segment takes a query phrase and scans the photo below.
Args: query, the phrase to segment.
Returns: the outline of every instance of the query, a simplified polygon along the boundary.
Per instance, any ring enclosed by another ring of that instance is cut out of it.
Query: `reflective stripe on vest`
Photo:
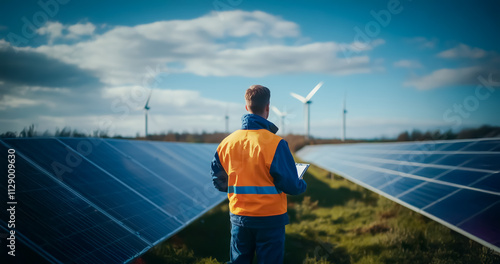
[[[228,193],[243,194],[281,194],[281,190],[279,193],[275,186],[228,186]]]

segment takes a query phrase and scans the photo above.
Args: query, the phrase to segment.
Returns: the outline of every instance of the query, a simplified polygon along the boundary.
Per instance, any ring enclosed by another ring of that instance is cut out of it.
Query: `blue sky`
[[[243,95],[246,88],[253,84],[264,84],[272,90],[271,105],[291,112],[285,124],[286,132],[304,133],[303,105],[291,96],[290,92],[306,95],[318,82],[323,81],[324,85],[311,100],[311,134],[317,137],[340,138],[342,101],[345,94],[347,99],[347,138],[393,137],[403,130],[454,129],[487,125],[500,125],[500,37],[498,33],[500,5],[493,1],[269,1],[229,0],[205,1],[94,1],[42,0],[23,3],[3,0],[0,13],[0,132],[17,131],[33,123],[40,132],[66,126],[83,131],[107,130],[112,134],[131,136],[144,133],[144,102],[152,88],[149,133],[172,131],[202,132],[224,131],[224,114],[230,115],[230,130],[238,130],[241,116],[245,113]],[[279,124],[278,116],[271,114],[270,120]]]

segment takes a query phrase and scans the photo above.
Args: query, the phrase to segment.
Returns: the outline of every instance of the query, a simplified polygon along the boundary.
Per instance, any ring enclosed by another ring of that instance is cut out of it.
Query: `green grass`
[[[437,264],[454,263],[500,263],[500,257],[491,250],[419,214],[401,206],[389,200],[319,168],[312,165],[304,177],[308,185],[307,191],[300,196],[288,196],[288,210],[291,222],[286,228],[285,263],[357,263],[433,263]],[[141,258],[146,264],[162,263],[222,263],[228,261],[229,253],[230,227],[227,200],[209,212],[173,237],[149,251]]]

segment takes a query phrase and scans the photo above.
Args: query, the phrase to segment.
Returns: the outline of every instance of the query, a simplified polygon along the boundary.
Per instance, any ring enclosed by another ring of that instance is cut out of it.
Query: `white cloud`
[[[55,22],[49,21],[44,26],[39,28],[37,31],[38,34],[43,35],[48,35],[49,40],[49,44],[53,44],[51,43],[55,40],[54,39],[62,37],[62,32],[65,27],[59,22]]]
[[[40,35],[47,35],[49,39],[48,43],[50,45],[57,39],[77,39],[82,36],[91,35],[94,33],[96,26],[89,22],[85,23],[79,23],[72,25],[64,25],[59,22],[55,21],[49,21],[43,26],[38,29],[37,32]]]
[[[73,25],[67,27],[69,34],[65,37],[70,38],[77,38],[81,36],[88,35],[92,35],[94,32],[96,27],[92,23],[88,22],[84,24],[82,23],[80,23]]]
[[[481,73],[484,69],[479,66],[474,66],[472,67],[467,67],[454,69],[450,69],[446,68],[433,71],[431,74],[424,76],[418,77],[414,79],[404,82],[404,86],[412,86],[420,90],[425,90],[456,85],[461,85],[474,84],[478,82],[477,78]]]
[[[333,42],[325,42],[323,43],[316,43],[299,46],[285,46],[281,45],[258,47],[243,49],[228,49],[218,52],[217,56],[213,57],[207,57],[193,58],[186,63],[185,72],[190,72],[204,76],[228,76],[235,75],[251,77],[258,76],[258,77],[272,74],[293,73],[304,73],[311,72],[344,75],[358,73],[366,73],[371,71],[369,64],[370,60],[368,56],[359,56],[351,58],[343,58],[337,56],[341,46]]]
[[[449,59],[462,58],[473,59],[486,58],[479,64],[474,62],[475,66],[470,64],[466,67],[456,68],[444,68],[436,70],[427,75],[423,76],[415,77],[403,83],[404,86],[412,86],[420,90],[424,90],[452,86],[475,85],[479,84],[478,78],[480,75],[484,76],[490,74],[495,75],[499,73],[498,67],[500,60],[498,55],[492,51],[488,52],[479,48],[472,48],[464,44],[460,44],[455,47],[444,51],[436,55],[439,57]],[[400,60],[397,65],[402,66],[409,63]]]
[[[422,66],[419,61],[413,60],[400,60],[395,62],[392,64],[396,67],[405,68],[421,68]]]
[[[474,59],[481,58],[486,56],[486,51],[476,47],[477,48],[471,48],[467,45],[463,44],[460,44],[455,47],[451,49],[449,49],[439,53],[437,56],[443,58],[453,59],[454,58],[469,58]]]
[[[5,131],[20,131],[25,126],[33,123],[37,125],[38,131],[42,132],[47,129],[53,132],[56,127],[62,128],[68,126],[81,132],[89,132],[97,129],[106,130],[113,135],[134,136],[138,132],[144,134],[144,105],[149,92],[148,88],[141,94],[143,88],[138,86],[105,87],[100,93],[80,94],[69,93],[65,91],[46,90],[41,87],[26,87],[12,95],[5,95],[0,101],[0,112],[9,112],[9,120],[0,120]],[[171,130],[178,132],[187,131],[192,132],[211,131],[224,131],[225,114],[229,112],[230,120],[230,129],[235,130],[240,126],[240,118],[245,112],[243,102],[239,103],[221,101],[204,97],[199,91],[187,90],[166,90],[154,89],[150,100],[149,123],[149,131],[154,134]]]
[[[5,49],[9,49],[11,46],[11,44],[4,39],[0,39],[0,49],[5,50]]]
[[[354,43],[319,42],[297,45],[273,44],[266,44],[258,45],[255,40],[278,40],[302,38],[297,24],[260,11],[248,12],[239,10],[224,12],[224,20],[220,20],[215,11],[197,19],[162,21],[130,27],[118,26],[100,35],[94,35],[93,39],[72,44],[46,45],[34,48],[36,51],[95,73],[102,82],[111,85],[122,85],[139,84],[146,74],[147,66],[165,72],[184,72],[204,76],[238,76],[257,77],[275,74],[307,72],[335,74],[350,74],[372,72],[370,58],[363,53],[345,59],[342,52],[342,47],[359,47]],[[365,52],[385,43],[383,39],[377,39],[360,51]],[[177,64],[176,68],[168,68],[168,64]],[[246,45],[246,41],[253,42],[250,46]]]
[[[44,103],[37,100],[35,99],[37,98],[31,99],[7,95],[4,95],[1,101],[2,103],[0,106],[0,110],[4,110],[8,108],[18,108],[28,106],[32,106],[41,104]]]
[[[233,124],[239,123],[240,118],[245,112],[243,103],[225,102],[204,97],[199,91],[187,90],[155,89],[152,92],[149,104],[150,108],[148,116],[150,120],[150,132],[155,133],[171,130],[180,132],[181,131],[222,131],[225,129],[224,124],[224,114],[229,113],[230,119]],[[122,86],[103,89],[103,97],[109,101],[115,115],[111,119],[119,132],[118,134],[133,135],[137,132],[141,132],[144,122],[143,108],[150,90],[139,86]],[[137,131],[137,127],[142,128]],[[132,126],[130,122],[134,123]]]
[[[199,91],[189,90],[155,89],[153,88],[149,105],[157,111],[168,115],[192,113],[193,114],[214,114],[219,112],[227,107],[244,109],[242,105],[234,103],[229,103],[211,99],[204,98]],[[102,93],[103,98],[114,100],[113,99],[119,98],[123,105],[129,106],[131,111],[142,110],[149,94],[151,90],[140,86],[122,86],[118,87],[113,87],[105,88]]]
[[[0,40],[0,46],[37,55],[41,54],[83,70],[99,78],[100,82],[87,89],[77,90],[62,86],[57,89],[32,86],[22,90],[14,89],[11,95],[25,100],[13,101],[5,112],[16,108],[11,120],[19,120],[10,123],[6,130],[18,131],[28,124],[42,124],[41,130],[67,126],[81,130],[96,130],[102,120],[111,119],[114,126],[114,133],[132,136],[144,130],[144,105],[148,92],[143,90],[150,87],[144,84],[157,79],[162,88],[164,73],[181,72],[205,76],[243,76],[252,77],[288,73],[324,73],[338,75],[373,72],[376,65],[366,53],[385,42],[381,39],[375,40],[356,55],[349,58],[343,56],[342,47],[355,47],[358,43],[317,42],[305,41],[297,24],[263,12],[227,11],[222,22],[215,12],[195,19],[164,21],[134,26],[116,26],[103,33],[96,33],[94,24],[63,25],[52,21],[39,31],[58,43],[35,47],[13,47],[7,42]],[[150,104],[150,133],[172,130],[176,131],[191,130],[224,131],[224,116],[227,110],[230,114],[231,130],[239,128],[241,115],[245,113],[243,103],[239,104],[211,99],[196,91],[176,90],[169,86],[168,90],[154,89]],[[90,34],[93,38],[81,38],[71,39],[71,35],[84,37]],[[8,99],[4,96],[1,103]]]

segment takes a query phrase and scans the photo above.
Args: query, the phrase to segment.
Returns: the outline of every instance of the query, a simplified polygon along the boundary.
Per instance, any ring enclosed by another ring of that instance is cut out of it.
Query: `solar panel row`
[[[495,250],[500,252],[500,138],[427,142],[413,143],[385,143],[363,144],[325,145],[308,146],[300,150],[297,154],[300,158],[343,176],[350,180],[431,218]]]
[[[18,203],[16,211],[16,231],[20,240],[51,263],[121,263],[128,262],[181,229],[227,197],[214,189],[208,176],[208,167],[217,144],[194,144],[104,139],[58,138],[39,139],[7,139],[0,141],[0,153],[7,153],[8,149],[14,149],[16,154],[16,199]],[[6,228],[7,211],[2,209],[1,225]],[[7,193],[6,181],[0,181],[2,192]],[[0,167],[7,168],[7,159],[0,159]]]

